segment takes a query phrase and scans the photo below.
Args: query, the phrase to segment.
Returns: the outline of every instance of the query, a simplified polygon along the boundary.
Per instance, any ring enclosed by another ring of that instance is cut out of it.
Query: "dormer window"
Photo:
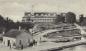
[[[45,16],[48,16],[46,13]]]
[[[28,16],[31,16],[31,14],[28,14]]]
[[[36,16],[39,16],[39,14],[36,14]]]
[[[50,14],[47,15],[50,16]]]
[[[56,16],[56,14],[53,14],[53,16]]]
[[[41,16],[44,16],[44,14],[41,14]]]

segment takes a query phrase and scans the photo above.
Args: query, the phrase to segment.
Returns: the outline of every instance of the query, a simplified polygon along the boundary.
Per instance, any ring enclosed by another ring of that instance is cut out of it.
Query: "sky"
[[[55,12],[59,13],[64,12],[69,12],[69,11],[73,12],[77,15],[83,14],[86,15],[86,0],[0,0],[0,14],[5,17],[9,17],[11,19],[15,21],[21,21],[23,16],[24,16],[25,11],[26,12],[30,12],[32,9],[32,4],[34,7],[33,8],[34,12]],[[79,18],[78,15],[77,18]]]

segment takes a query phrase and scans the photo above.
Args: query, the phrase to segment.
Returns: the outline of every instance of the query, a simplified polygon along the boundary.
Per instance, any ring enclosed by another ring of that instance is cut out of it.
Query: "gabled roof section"
[[[15,29],[13,29],[9,31],[5,34],[3,36],[7,37],[16,38],[18,36],[23,33],[27,33],[28,32],[22,31],[24,30],[20,31]],[[30,33],[28,33],[28,34],[29,34]]]

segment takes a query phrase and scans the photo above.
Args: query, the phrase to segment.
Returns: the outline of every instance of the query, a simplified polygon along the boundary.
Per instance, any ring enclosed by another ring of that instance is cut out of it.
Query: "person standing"
[[[23,45],[21,45],[21,49],[23,49]]]
[[[9,45],[10,49],[11,47],[11,42]]]

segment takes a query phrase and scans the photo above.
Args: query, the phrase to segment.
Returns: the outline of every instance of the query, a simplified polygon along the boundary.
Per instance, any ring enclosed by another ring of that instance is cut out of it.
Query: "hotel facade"
[[[24,16],[22,20],[22,22],[27,22],[40,23],[54,23],[55,20],[57,16],[57,14],[52,12],[36,12],[32,13],[30,12],[26,12],[25,11]]]

